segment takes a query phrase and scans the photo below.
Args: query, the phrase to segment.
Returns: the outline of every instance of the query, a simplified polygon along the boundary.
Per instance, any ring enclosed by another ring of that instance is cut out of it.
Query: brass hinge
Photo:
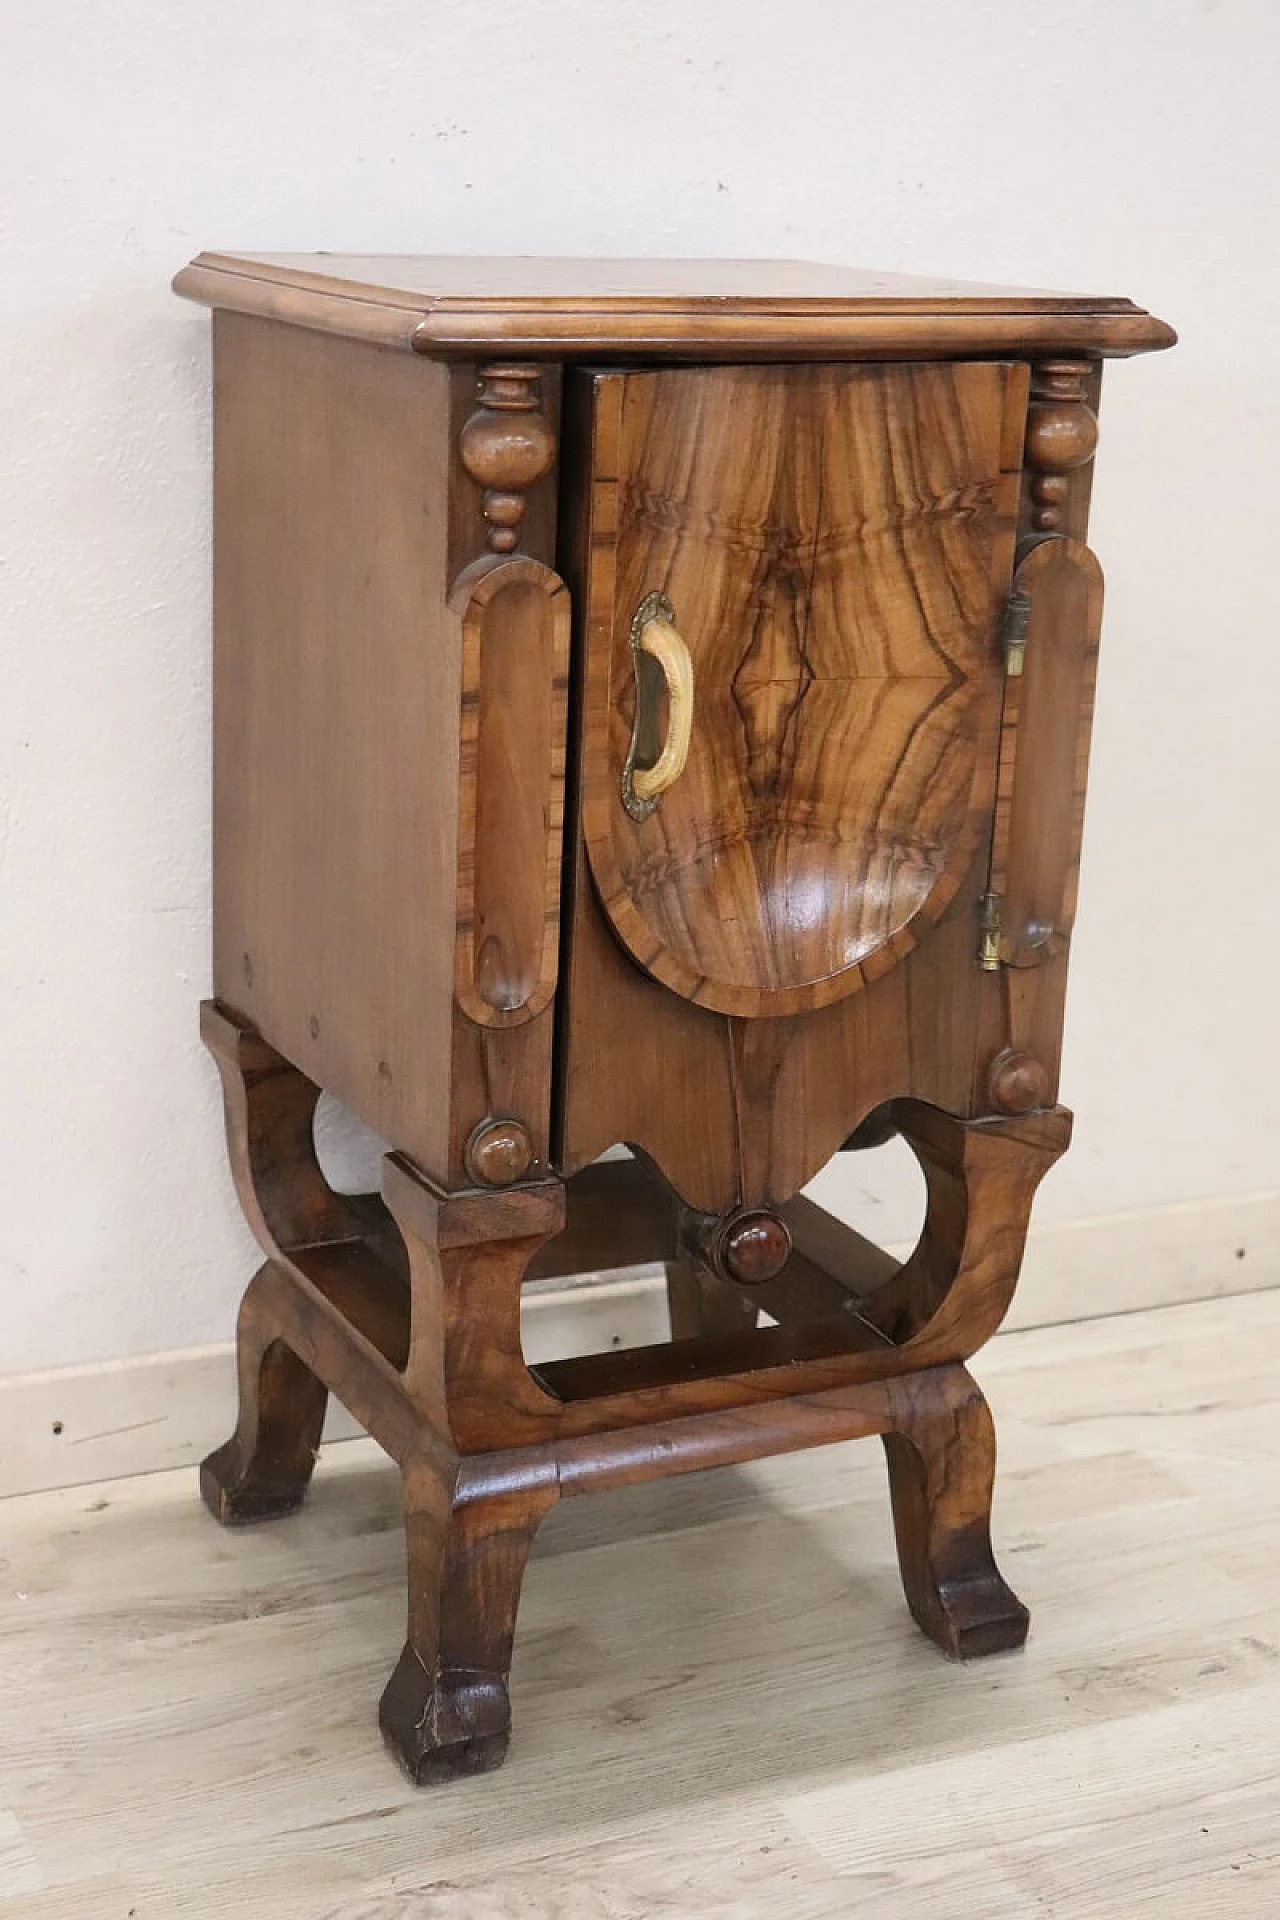
[[[1002,930],[1002,895],[990,892],[982,894],[980,901],[980,929],[979,966],[986,971],[998,971],[1001,965],[999,948]]]
[[[1006,677],[1019,677],[1023,671],[1031,611],[1031,598],[1026,592],[1014,591],[1008,597],[1002,618],[1000,636],[1004,656]]]

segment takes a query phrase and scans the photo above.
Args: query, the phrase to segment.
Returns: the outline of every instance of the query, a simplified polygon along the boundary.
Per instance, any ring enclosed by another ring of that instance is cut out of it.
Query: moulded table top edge
[[[239,255],[203,252],[174,279],[175,291],[198,302],[445,356],[490,350],[589,356],[613,347],[667,357],[740,353],[762,356],[912,352],[937,339],[939,352],[1068,352],[1130,354],[1172,345],[1174,332],[1130,300],[862,271],[795,261],[611,260],[492,256]]]

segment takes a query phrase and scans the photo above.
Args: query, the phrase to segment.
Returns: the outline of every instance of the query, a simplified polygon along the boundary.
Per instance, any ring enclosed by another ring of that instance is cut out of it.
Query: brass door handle
[[[691,743],[694,702],[694,670],[689,648],[677,629],[672,605],[661,593],[646,594],[632,620],[630,634],[636,682],[636,708],[631,740],[622,778],[622,802],[632,817],[642,821],[652,813],[662,795],[678,780],[686,764]],[[659,698],[664,687],[667,695],[668,721],[666,738],[659,747],[657,736]]]

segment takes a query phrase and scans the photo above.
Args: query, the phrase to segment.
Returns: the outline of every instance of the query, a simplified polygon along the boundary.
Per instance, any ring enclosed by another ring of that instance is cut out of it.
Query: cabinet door
[[[1000,706],[999,615],[1010,579],[1027,376],[1017,364],[929,364],[745,367],[599,374],[594,378],[583,757],[583,825],[592,877],[615,933],[640,967],[688,1000],[733,1016],[782,1015],[825,1006],[898,963],[946,908],[990,827]]]

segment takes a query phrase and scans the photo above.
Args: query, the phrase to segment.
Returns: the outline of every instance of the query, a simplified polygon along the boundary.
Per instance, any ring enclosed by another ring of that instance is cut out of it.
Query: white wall
[[[945,0],[793,0],[783,8],[740,0],[533,0],[507,8],[423,0],[8,1],[0,30],[0,135],[5,193],[0,573],[6,667],[0,717],[1,1372],[225,1338],[253,1256],[226,1175],[213,1070],[195,1042],[196,1001],[207,988],[208,469],[207,316],[167,294],[168,277],[198,247],[791,255],[1132,295],[1181,329],[1177,353],[1112,369],[1105,399],[1094,530],[1110,589],[1064,1096],[1078,1108],[1077,1146],[1041,1196],[1046,1218],[1264,1188],[1277,1180],[1276,856],[1277,486],[1276,11],[1270,0],[1077,0],[1068,8]],[[885,1238],[905,1232],[897,1184],[879,1208]],[[847,1204],[864,1177],[847,1163],[836,1183]]]

